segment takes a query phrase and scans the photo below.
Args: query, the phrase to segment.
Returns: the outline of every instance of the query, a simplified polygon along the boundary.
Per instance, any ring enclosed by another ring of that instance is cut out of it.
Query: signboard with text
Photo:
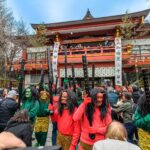
[[[115,38],[115,85],[123,86],[122,85],[122,48],[121,39],[122,38],[119,37]]]
[[[58,77],[58,52],[60,44],[60,42],[56,42],[54,43],[53,56],[52,66],[53,68],[53,80],[55,84],[56,82],[56,77]]]

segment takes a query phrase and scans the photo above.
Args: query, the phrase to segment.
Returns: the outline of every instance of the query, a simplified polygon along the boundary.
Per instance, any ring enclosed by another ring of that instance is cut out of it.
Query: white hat
[[[20,95],[14,90],[10,90],[12,91],[9,91],[7,97],[12,98],[15,96],[16,96]]]

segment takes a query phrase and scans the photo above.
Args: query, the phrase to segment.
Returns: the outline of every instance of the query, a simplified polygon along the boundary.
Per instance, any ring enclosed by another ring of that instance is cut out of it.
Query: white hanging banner
[[[121,37],[116,37],[115,40],[115,85],[123,86],[122,85],[122,50]]]
[[[55,85],[56,82],[56,77],[58,77],[58,52],[60,44],[60,42],[56,42],[54,43],[53,56],[52,66],[53,68],[53,79]]]

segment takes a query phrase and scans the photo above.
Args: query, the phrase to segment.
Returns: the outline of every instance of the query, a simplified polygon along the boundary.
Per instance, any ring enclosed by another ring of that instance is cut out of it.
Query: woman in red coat
[[[62,150],[75,150],[77,144],[79,139],[80,133],[80,123],[79,121],[75,121],[73,120],[73,116],[77,108],[75,106],[75,100],[74,93],[68,90],[62,90],[62,92],[61,92],[58,104],[58,109],[57,109],[54,110],[53,118],[54,120],[54,116],[57,122],[58,131],[57,140],[57,144],[62,146]],[[50,111],[53,107],[51,104],[49,107]]]
[[[107,126],[112,122],[111,114],[111,110],[110,105],[108,102],[106,94],[104,91],[98,88],[95,88],[91,90],[90,95],[91,97],[84,98],[84,99],[83,103],[79,106],[73,117],[74,119],[74,121],[81,121],[81,134],[80,141],[79,150],[92,150],[93,144],[97,141],[102,140],[105,138],[105,134]]]

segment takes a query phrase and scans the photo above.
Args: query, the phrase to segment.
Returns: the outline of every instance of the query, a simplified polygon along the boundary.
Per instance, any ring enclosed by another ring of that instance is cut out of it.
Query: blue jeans
[[[128,142],[133,143],[134,143],[133,137],[135,132],[135,127],[132,122],[130,123],[124,123],[124,125],[127,131],[128,137]]]
[[[57,133],[57,122],[52,122],[53,126],[52,133],[52,145],[56,145]]]

